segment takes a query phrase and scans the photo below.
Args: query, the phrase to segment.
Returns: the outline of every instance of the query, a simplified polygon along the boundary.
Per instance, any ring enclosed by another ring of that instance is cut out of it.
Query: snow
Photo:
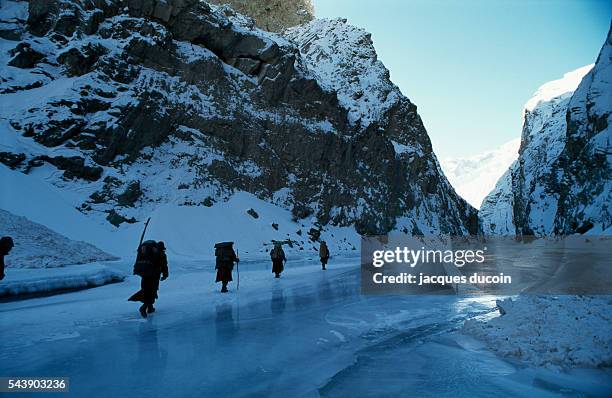
[[[440,165],[447,178],[458,194],[474,207],[478,209],[486,195],[490,193],[501,176],[505,173],[508,168],[518,157],[518,151],[520,144],[520,139],[518,137],[494,149],[484,151],[481,153],[473,156],[465,157],[447,158],[440,161]]]
[[[210,207],[202,206],[186,206],[177,200],[171,200],[167,203],[146,203],[129,214],[141,222],[134,224],[123,224],[118,229],[105,220],[106,213],[99,211],[99,217],[93,217],[82,213],[76,209],[92,191],[83,192],[71,186],[59,189],[47,181],[48,175],[42,170],[28,176],[0,165],[0,179],[13,189],[9,192],[3,192],[0,196],[0,208],[42,224],[73,240],[84,240],[115,256],[131,259],[135,251],[145,220],[151,216],[147,237],[165,242],[169,253],[184,258],[211,258],[214,254],[214,243],[227,240],[236,242],[236,246],[241,252],[266,256],[272,241],[290,239],[295,242],[294,248],[286,247],[288,253],[305,251],[316,252],[318,244],[309,241],[307,233],[310,228],[318,228],[314,223],[303,220],[299,223],[293,221],[289,210],[260,199],[251,194],[239,191]],[[330,226],[323,228],[321,238],[327,241],[332,252],[356,250],[360,238],[353,227],[338,227]],[[173,170],[160,164],[159,172],[142,184],[144,188],[161,196],[182,191],[168,188],[168,177]],[[251,207],[261,216],[256,219],[245,213]],[[171,178],[178,184],[181,178]],[[138,167],[134,167],[134,175],[137,175]],[[278,224],[278,229],[273,228],[272,224]]]
[[[98,249],[94,246],[85,242],[71,240],[40,224],[31,221],[24,217],[17,216],[7,211],[0,209],[0,236],[8,236],[12,237],[15,245],[10,254],[5,260],[6,266],[10,268],[50,268],[78,264],[85,264],[97,261],[115,260],[116,258]]]
[[[565,147],[567,126],[566,115],[574,91],[584,76],[592,69],[593,65],[589,65],[565,74],[564,78],[543,85],[525,105],[523,116],[524,120],[520,146],[521,153],[518,159],[511,164],[492,190],[484,199],[480,207],[479,215],[485,234],[515,235],[516,231],[514,223],[515,200],[519,200],[523,208],[529,208],[529,228],[537,235],[544,235],[552,233],[557,208],[558,194],[544,185],[549,183],[551,170],[556,167],[555,163]],[[514,198],[520,187],[522,197]],[[554,177],[560,181],[563,176],[559,174]],[[518,174],[522,178],[518,182]],[[519,183],[521,187],[514,185]]]
[[[125,278],[125,274],[112,269],[102,264],[94,263],[95,264],[76,265],[59,268],[35,269],[20,269],[6,268],[6,277],[0,283],[0,298],[37,294],[47,295],[69,290],[90,288],[121,281]],[[12,254],[7,257],[12,258]]]
[[[457,332],[466,319],[489,319],[495,308],[495,297],[425,296],[365,296],[360,294],[358,256],[333,256],[326,271],[321,271],[317,257],[292,255],[280,280],[272,277],[269,261],[248,261],[245,255],[240,265],[240,290],[233,281],[228,294],[219,294],[219,284],[214,284],[214,262],[207,260],[180,261],[170,255],[170,278],[161,283],[156,312],[144,321],[137,312],[138,304],[125,301],[139,286],[139,278],[129,276],[124,282],[67,294],[0,304],[0,374],[23,375],[59,374],[71,377],[71,393],[77,396],[183,397],[201,394],[224,396],[412,396],[432,397],[449,396],[487,396],[493,390],[504,396],[529,397],[550,397],[562,390],[571,395],[605,395],[612,387],[609,370],[577,369],[566,373],[517,365],[495,356],[483,343]]]
[[[579,296],[523,296],[515,299],[510,298],[496,302],[502,316],[486,321],[470,320],[465,323],[463,331],[485,341],[489,348],[500,355],[517,359],[539,367],[609,367],[612,363],[612,304],[612,298],[608,296],[593,297]]]
[[[532,97],[528,100],[524,107],[524,111],[533,111],[536,106],[542,102],[548,102],[555,98],[565,95],[571,96],[587,73],[594,67],[594,64],[590,64],[564,74],[564,76],[560,79],[548,82],[539,87]]]
[[[509,235],[516,235],[516,228],[514,224],[514,198],[512,186],[512,167],[503,174],[493,189],[484,199],[479,212],[479,216],[484,234]]]
[[[298,45],[307,70],[314,75],[319,84],[324,88],[335,91],[341,105],[349,111],[349,121],[364,128],[382,118],[385,112],[402,98],[400,90],[389,81],[389,71],[378,59],[369,33],[360,28],[351,25],[344,19],[316,19],[306,24],[289,29],[284,32],[285,36]]]

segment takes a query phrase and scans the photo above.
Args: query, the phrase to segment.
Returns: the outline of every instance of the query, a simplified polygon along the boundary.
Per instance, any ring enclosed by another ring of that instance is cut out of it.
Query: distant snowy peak
[[[466,157],[449,158],[441,161],[441,166],[444,173],[457,192],[473,206],[479,208],[486,195],[494,188],[496,183],[509,167],[518,157],[518,151],[520,144],[520,138],[516,138],[492,150],[488,150],[474,156]]]
[[[340,104],[348,110],[350,122],[359,125],[364,128],[381,118],[383,114],[403,96],[399,90],[390,80],[389,72],[383,64],[379,61],[371,38],[371,34],[360,28],[348,24],[346,19],[316,19],[307,24],[289,29],[284,35],[297,44],[308,69],[313,72],[321,86],[337,93]]]
[[[539,87],[539,88],[524,106],[524,111],[532,111],[539,103],[548,102],[554,99],[562,96],[567,97],[571,96],[587,73],[593,68],[594,64],[590,64],[564,74],[562,78],[548,82]]]

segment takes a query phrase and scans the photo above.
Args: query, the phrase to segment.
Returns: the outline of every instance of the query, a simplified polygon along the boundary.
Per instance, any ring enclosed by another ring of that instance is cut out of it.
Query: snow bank
[[[214,256],[213,244],[225,240],[234,241],[241,253],[265,255],[270,248],[271,241],[289,239],[296,242],[293,249],[287,247],[285,251],[316,252],[319,243],[309,241],[308,231],[312,228],[319,228],[314,219],[295,222],[289,210],[262,200],[247,192],[237,192],[225,202],[215,203],[212,207],[200,206],[184,206],[174,203],[160,205],[153,209],[138,209],[137,219],[141,221],[151,218],[146,238],[166,241],[169,257],[201,258]],[[73,240],[85,240],[107,252],[129,259],[133,257],[143,228],[143,222],[132,224],[122,224],[118,229],[105,221],[103,216],[96,218],[87,216],[76,209],[83,200],[83,193],[77,190],[60,189],[52,185],[42,170],[26,175],[0,165],[0,178],[12,188],[10,194],[0,194],[0,208],[45,225]],[[354,251],[358,246],[360,237],[352,227],[327,226],[321,229],[321,239],[326,240],[333,254],[343,251]],[[160,179],[151,178],[149,182],[151,190],[164,193],[165,174]],[[248,214],[250,208],[258,214],[257,219]]]
[[[99,261],[113,260],[118,259],[88,243],[71,240],[40,224],[31,221],[24,217],[15,215],[7,211],[0,209],[0,236],[12,236],[15,246],[5,260],[8,267],[17,268],[45,268],[60,267],[68,265],[83,264]]]
[[[588,297],[580,296],[522,296],[514,300],[510,298],[496,301],[501,315],[488,321],[469,320],[464,324],[463,332],[474,336],[482,340],[495,352],[505,357],[512,357],[540,367],[547,366],[568,368],[579,367],[603,367],[612,365],[612,297],[608,296]]]
[[[123,281],[126,276],[101,264],[90,264],[88,265],[78,265],[61,268],[37,269],[11,269],[7,270],[5,279],[0,282],[0,297],[15,296],[19,295],[51,293],[69,289],[81,289],[95,287],[110,283]]]

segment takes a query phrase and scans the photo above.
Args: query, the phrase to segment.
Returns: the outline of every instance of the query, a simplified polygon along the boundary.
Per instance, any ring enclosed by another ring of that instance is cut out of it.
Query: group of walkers
[[[282,248],[282,242],[274,242],[274,246],[270,253],[271,258],[272,262],[272,273],[274,273],[276,278],[280,278],[280,274],[284,271],[284,265],[286,261],[286,257],[284,252]],[[321,241],[319,251],[319,255],[322,267],[322,270],[326,270],[326,265],[329,259],[330,254],[329,250],[325,241]]]
[[[158,297],[159,283],[167,279],[169,275],[168,262],[163,241],[146,240],[139,245],[134,266],[133,273],[141,277],[141,289],[127,300],[143,303],[139,309],[141,316],[145,318],[155,311],[154,303]],[[216,270],[216,283],[221,282],[221,293],[228,293],[228,283],[234,280],[232,275],[234,267],[240,260],[233,247],[233,242],[224,242],[215,244]],[[282,247],[282,242],[275,241],[270,253],[272,264],[272,273],[279,279],[287,260],[285,253]],[[7,236],[0,239],[0,280],[5,278],[5,268],[4,257],[9,254],[14,245],[12,238]],[[326,270],[326,266],[330,256],[329,250],[325,241],[320,242],[319,254],[322,270]]]
[[[163,242],[157,242],[150,240],[144,242],[139,246],[136,261],[134,267],[134,274],[141,276],[141,290],[131,296],[128,300],[142,302],[139,312],[144,318],[155,311],[154,304],[156,299],[160,281],[167,279],[169,275],[167,258],[165,252],[165,246]],[[215,244],[216,270],[216,283],[221,282],[221,293],[228,293],[228,283],[234,280],[232,275],[234,267],[240,260],[233,247],[233,242],[223,242]],[[272,272],[278,279],[284,270],[284,266],[287,260],[281,242],[274,242],[270,255],[272,262]],[[329,250],[325,241],[321,241],[319,254],[322,270],[326,270],[326,266],[330,256]]]

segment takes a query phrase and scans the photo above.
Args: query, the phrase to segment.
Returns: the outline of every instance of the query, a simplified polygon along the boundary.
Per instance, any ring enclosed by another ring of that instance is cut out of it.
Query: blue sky
[[[351,23],[370,31],[379,56],[390,71],[392,80],[417,105],[439,158],[472,155],[494,147],[520,136],[522,107],[541,84],[561,77],[564,73],[594,62],[607,34],[612,14],[612,1],[562,0],[522,0],[510,1],[478,0],[461,1],[419,0],[314,0],[316,17],[345,17]]]

